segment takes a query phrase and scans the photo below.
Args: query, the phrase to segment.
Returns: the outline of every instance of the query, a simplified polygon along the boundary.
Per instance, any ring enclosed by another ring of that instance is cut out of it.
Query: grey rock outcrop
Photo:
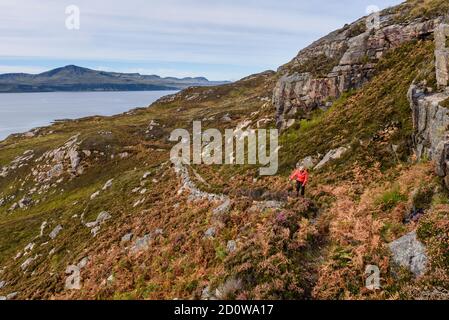
[[[11,293],[6,296],[0,296],[0,301],[8,300],[12,300],[16,298],[18,294],[18,292],[15,292]]]
[[[234,253],[237,249],[237,244],[235,240],[231,240],[227,242],[227,252],[230,253]]]
[[[91,195],[90,198],[92,200],[96,198],[100,195],[100,191],[97,191]]]
[[[229,198],[227,198],[222,204],[213,210],[213,214],[216,215],[224,214],[229,212],[231,207],[231,202]]]
[[[113,181],[115,179],[112,179],[108,180],[105,184],[102,189],[104,191],[112,187]]]
[[[449,98],[449,94],[444,92],[432,94],[425,94],[424,89],[416,85],[412,85],[409,90],[408,97],[412,111],[414,130],[415,132],[413,137],[416,156],[420,159],[425,156],[434,161],[436,166],[435,170],[438,176],[443,177],[447,186],[449,186],[449,110],[441,105],[442,102]]]
[[[216,233],[216,228],[214,227],[210,227],[212,228],[207,229],[204,235],[204,238],[207,238],[211,239],[215,237]]]
[[[63,173],[64,168],[62,164],[61,165],[60,163],[55,165],[48,171],[47,175],[48,179],[51,179],[56,178],[62,175]]]
[[[181,163],[176,163],[174,167],[174,171],[181,180],[182,184],[180,189],[178,190],[178,194],[181,194],[186,191],[190,193],[188,199],[190,201],[204,200],[213,201],[220,201],[225,202],[228,198],[227,196],[220,194],[215,194],[202,191],[197,187],[195,183],[191,180],[188,168]]]
[[[350,148],[348,147],[340,147],[336,149],[334,149],[329,151],[314,168],[316,170],[321,168],[331,161],[334,160],[341,158]]]
[[[25,197],[21,199],[18,203],[19,208],[24,209],[28,207],[28,206],[32,204],[32,199],[27,197]]]
[[[41,238],[44,234],[44,231],[47,225],[47,221],[45,221],[41,224],[40,229],[40,236]]]
[[[254,203],[249,209],[250,212],[263,212],[266,210],[278,210],[282,208],[285,204],[285,203],[281,201],[270,200],[268,201],[255,201]]]
[[[79,165],[81,160],[78,152],[76,149],[72,149],[68,151],[68,156],[70,160],[72,170],[76,171]]]
[[[237,278],[231,277],[226,280],[226,281],[213,291],[209,285],[202,290],[201,299],[204,300],[222,300],[229,299],[229,297],[233,295],[239,291],[243,289],[243,281]]]
[[[277,127],[282,130],[294,124],[300,115],[316,108],[327,108],[332,105],[332,101],[339,97],[343,93],[352,89],[357,89],[372,78],[374,71],[377,62],[387,50],[394,48],[405,42],[431,34],[434,30],[435,21],[415,21],[406,25],[396,24],[393,18],[382,11],[380,28],[376,29],[366,30],[364,17],[352,24],[330,34],[304,49],[290,62],[277,71],[282,75],[278,81],[273,92],[272,102],[276,109],[276,119]],[[326,65],[321,74],[317,74],[316,69]],[[314,65],[318,63],[319,67]]]
[[[21,268],[22,270],[26,270],[28,267],[34,260],[33,258],[29,258],[27,259],[21,264]]]
[[[34,256],[34,257],[26,259],[21,265],[20,268],[21,266],[22,271],[26,271],[31,264],[41,256],[37,254],[37,255]]]
[[[131,252],[131,253],[135,254],[149,249],[149,245],[151,240],[151,235],[149,234],[147,234],[142,237],[137,238],[132,246],[130,250]]]
[[[86,223],[86,227],[90,228],[91,230],[91,234],[95,237],[100,230],[102,224],[106,222],[108,220],[112,218],[112,217],[108,212],[104,211],[102,211],[97,217],[95,221],[90,222]]]
[[[309,156],[299,161],[297,165],[301,166],[307,169],[312,169],[317,163],[317,159],[311,156]]]
[[[55,239],[60,232],[63,228],[61,225],[59,225],[55,227],[49,235],[49,236],[51,239]]]
[[[416,232],[412,232],[396,240],[389,244],[389,247],[393,255],[394,262],[403,267],[407,268],[417,276],[421,276],[425,273],[427,261],[427,257],[424,245],[420,242],[417,238]]]
[[[78,148],[81,142],[78,140],[79,134],[73,136],[58,148],[47,151],[38,158],[36,160],[37,165],[32,170],[35,181],[41,184],[48,182],[63,175],[65,171],[75,174],[81,174],[83,170],[81,164],[82,159]]]
[[[34,155],[34,151],[32,150],[26,150],[23,154],[17,157],[8,165],[1,168],[0,169],[0,177],[6,177],[17,169],[27,165],[29,164],[31,159],[33,159]]]
[[[436,69],[436,73],[437,83],[439,87],[445,87],[449,85],[449,48],[447,45],[447,41],[449,37],[449,25],[445,24],[440,24],[435,31],[435,43],[436,51],[435,49]]]
[[[128,233],[123,236],[122,235],[121,242],[123,244],[129,242],[130,242],[133,236],[133,233],[131,232],[129,233]]]

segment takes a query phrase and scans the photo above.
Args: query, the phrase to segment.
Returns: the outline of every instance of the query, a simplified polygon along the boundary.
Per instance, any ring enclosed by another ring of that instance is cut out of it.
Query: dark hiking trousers
[[[297,181],[296,182],[296,192],[298,197],[301,192],[302,197],[303,195],[304,197],[305,191],[305,187],[301,182]]]

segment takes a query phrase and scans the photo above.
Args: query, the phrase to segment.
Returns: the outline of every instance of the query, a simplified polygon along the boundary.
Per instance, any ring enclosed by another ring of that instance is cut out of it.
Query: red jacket
[[[295,180],[300,182],[304,185],[306,185],[308,181],[308,177],[309,177],[308,173],[305,169],[302,173],[300,170],[296,169],[297,170],[294,170],[290,177],[290,180]]]

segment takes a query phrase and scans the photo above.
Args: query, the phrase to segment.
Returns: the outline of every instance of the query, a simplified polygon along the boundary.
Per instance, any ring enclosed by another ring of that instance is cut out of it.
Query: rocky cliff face
[[[449,93],[445,92],[425,95],[425,90],[415,85],[411,85],[409,92],[409,98],[413,114],[413,121],[415,130],[414,141],[415,152],[418,158],[426,157],[434,161],[436,165],[436,172],[440,177],[444,177],[446,185],[449,187],[449,109],[442,105],[449,97]]]
[[[435,30],[435,59],[436,79],[440,92],[434,93],[422,83],[418,84],[412,84],[409,90],[408,95],[412,111],[413,123],[415,131],[414,138],[414,146],[416,155],[419,159],[425,156],[434,161],[436,165],[436,171],[437,175],[444,178],[446,186],[449,186],[449,111],[447,104],[449,97],[448,82],[449,74],[448,70],[449,60],[449,50],[446,46],[447,40],[449,36],[449,25],[445,24],[439,24]]]
[[[380,57],[388,50],[396,47],[405,42],[432,34],[437,21],[420,19],[407,24],[401,24],[395,23],[394,15],[382,11],[378,27],[367,29],[366,18],[362,18],[354,23],[323,38],[303,50],[289,63],[281,67],[278,71],[281,75],[273,92],[273,103],[276,108],[276,120],[278,128],[284,129],[294,124],[295,120],[305,113],[316,108],[327,108],[331,106],[333,101],[346,91],[359,88],[373,76],[375,66]]]

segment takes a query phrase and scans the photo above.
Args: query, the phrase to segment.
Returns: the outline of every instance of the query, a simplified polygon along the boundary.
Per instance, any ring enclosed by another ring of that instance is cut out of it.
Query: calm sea
[[[42,93],[14,93],[0,94],[0,140],[5,139],[10,133],[17,133],[26,132],[33,128],[43,126],[49,125],[52,121],[62,119],[74,119],[89,116],[97,115],[108,116],[125,112],[131,109],[139,107],[145,107],[163,96],[175,93],[177,91],[139,91],[135,92],[64,92]]]

